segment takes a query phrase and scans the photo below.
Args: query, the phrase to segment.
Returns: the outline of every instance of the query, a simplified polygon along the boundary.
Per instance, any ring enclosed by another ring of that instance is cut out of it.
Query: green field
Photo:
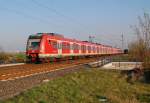
[[[119,72],[113,71],[104,70],[96,69],[84,69],[84,70],[65,75],[64,77],[59,77],[52,80],[46,83],[44,83],[39,86],[33,88],[24,92],[17,96],[11,99],[6,100],[4,103],[150,103],[150,85],[137,82],[133,84],[127,83],[125,78],[121,76]],[[103,97],[107,102],[102,102]]]

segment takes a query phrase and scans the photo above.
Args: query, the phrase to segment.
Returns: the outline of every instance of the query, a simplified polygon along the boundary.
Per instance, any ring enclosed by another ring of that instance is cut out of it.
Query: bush
[[[10,58],[11,55],[4,52],[0,52],[0,63],[5,63],[9,62]]]
[[[21,52],[19,53],[12,53],[0,52],[0,64],[7,63],[13,63],[24,62],[26,58],[25,54]]]

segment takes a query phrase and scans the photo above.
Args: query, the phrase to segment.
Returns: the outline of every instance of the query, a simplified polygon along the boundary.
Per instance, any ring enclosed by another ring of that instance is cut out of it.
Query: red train
[[[88,56],[94,56],[107,55],[111,55],[118,54],[122,53],[122,50],[118,48],[114,48],[110,46],[94,43],[89,42],[85,41],[81,41],[73,39],[70,39],[66,38],[62,35],[54,33],[36,33],[38,34],[30,35],[27,42],[27,46],[26,50],[27,60],[31,62],[33,62],[47,60],[47,61],[58,58],[70,57],[75,58],[73,57]]]

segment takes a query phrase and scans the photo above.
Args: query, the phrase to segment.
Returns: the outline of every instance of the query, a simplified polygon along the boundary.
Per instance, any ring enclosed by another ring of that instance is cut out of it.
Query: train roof
[[[115,48],[111,46],[98,43],[95,43],[87,41],[82,41],[74,39],[65,38],[62,34],[54,33],[35,33],[37,34],[33,34],[29,36],[29,39],[38,39],[42,38],[43,35],[53,36],[60,39],[67,40],[79,43],[83,43],[84,45],[84,43],[94,45],[98,45],[106,47]],[[122,50],[120,48],[116,48],[114,49],[119,49]]]
[[[28,37],[31,38],[40,38],[44,35],[48,35],[57,37],[64,38],[64,36],[60,34],[54,33],[35,33],[37,34],[33,34]]]

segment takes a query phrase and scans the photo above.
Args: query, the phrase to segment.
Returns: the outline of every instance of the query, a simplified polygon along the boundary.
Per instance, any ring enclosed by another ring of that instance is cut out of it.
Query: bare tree
[[[138,17],[139,23],[138,21],[138,25],[134,26],[134,31],[137,36],[137,40],[133,42],[129,45],[130,55],[133,58],[139,61],[145,62],[143,64],[143,66],[146,68],[150,68],[150,17],[148,13],[144,13],[144,14],[141,18],[141,16]]]

